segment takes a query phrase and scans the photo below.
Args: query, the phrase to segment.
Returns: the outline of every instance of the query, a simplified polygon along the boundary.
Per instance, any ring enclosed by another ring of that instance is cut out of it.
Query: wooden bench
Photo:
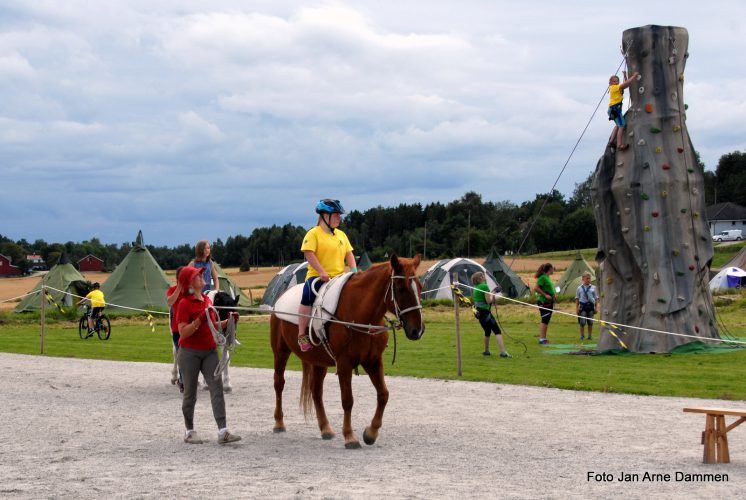
[[[727,436],[729,431],[746,421],[746,410],[716,409],[718,408],[684,408],[683,412],[702,413],[706,414],[706,424],[703,432],[701,441],[704,446],[703,463],[730,463]],[[725,415],[741,417],[726,427],[725,419]]]

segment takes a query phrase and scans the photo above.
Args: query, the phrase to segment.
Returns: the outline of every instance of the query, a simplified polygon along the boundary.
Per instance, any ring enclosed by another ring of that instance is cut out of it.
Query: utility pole
[[[424,231],[424,236],[423,255],[423,260],[426,260],[427,258],[426,250],[427,240],[427,222],[425,222]]]

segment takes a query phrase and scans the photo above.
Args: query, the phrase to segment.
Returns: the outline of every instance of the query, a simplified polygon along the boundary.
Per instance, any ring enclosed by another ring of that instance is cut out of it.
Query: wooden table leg
[[[724,415],[718,415],[716,418],[716,433],[717,463],[729,463],[729,453],[727,437],[727,430]]]
[[[706,418],[706,425],[703,437],[704,439],[704,444],[703,463],[716,463],[716,448],[715,423],[715,416],[707,413]]]

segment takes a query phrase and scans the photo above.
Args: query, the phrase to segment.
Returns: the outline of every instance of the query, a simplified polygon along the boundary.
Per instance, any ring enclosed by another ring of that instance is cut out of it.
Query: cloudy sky
[[[113,1],[3,0],[0,4],[0,170],[2,178],[0,235],[31,240],[80,241],[96,237],[107,243],[131,242],[142,228],[146,243],[170,245],[251,233],[254,227],[288,223],[312,226],[315,201],[323,197],[340,198],[349,209],[454,200],[473,189],[490,201],[524,201],[549,190],[622,59],[619,48],[624,29],[649,24],[686,26],[690,38],[684,97],[689,106],[687,123],[693,144],[710,170],[726,152],[746,149],[746,1],[621,2],[573,1],[439,1],[143,0]],[[567,195],[592,171],[610,132],[605,100],[559,183],[557,188]]]

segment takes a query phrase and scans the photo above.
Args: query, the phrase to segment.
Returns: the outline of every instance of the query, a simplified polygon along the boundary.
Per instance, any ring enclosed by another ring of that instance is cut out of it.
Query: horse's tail
[[[312,395],[313,377],[313,370],[311,365],[303,361],[302,366],[302,379],[300,397],[300,405],[306,422],[313,414],[314,408]]]

